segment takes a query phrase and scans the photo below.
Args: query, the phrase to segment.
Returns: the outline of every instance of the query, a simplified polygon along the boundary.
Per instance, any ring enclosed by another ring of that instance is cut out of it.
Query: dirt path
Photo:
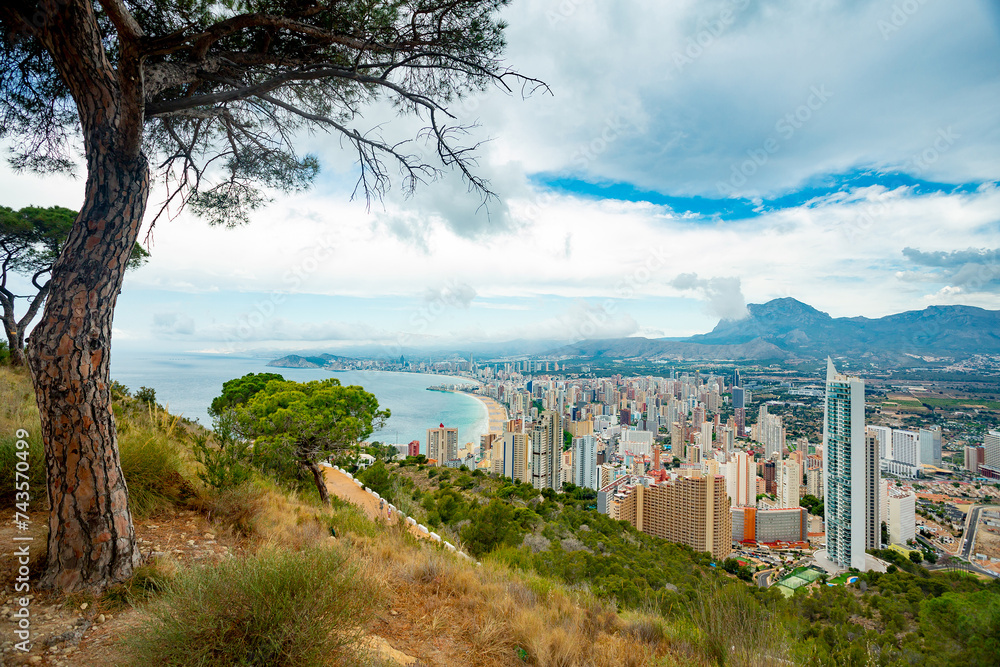
[[[400,513],[393,510],[391,522],[387,515],[388,503],[386,503],[386,509],[380,512],[378,499],[358,485],[342,471],[334,468],[324,467],[324,474],[328,490],[342,499],[352,503],[361,508],[370,519],[394,524],[400,520]],[[415,525],[409,525],[410,533],[421,539],[430,539],[430,534],[422,531]]]

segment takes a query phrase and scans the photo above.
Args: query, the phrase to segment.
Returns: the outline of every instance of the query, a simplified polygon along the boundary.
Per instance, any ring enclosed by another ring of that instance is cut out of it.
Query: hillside
[[[874,319],[860,317],[836,318],[792,298],[781,298],[762,304],[747,305],[748,316],[738,320],[722,320],[711,332],[680,339],[656,339],[634,338],[586,341],[556,349],[551,354],[560,357],[724,360],[819,359],[829,356],[846,356],[874,361],[893,366],[926,365],[928,358],[964,359],[977,354],[1000,355],[1000,312],[967,306],[932,306],[920,311],[909,311]]]
[[[322,354],[315,356],[303,356],[292,354],[271,361],[266,365],[270,367],[291,368],[323,368],[331,361],[344,359],[345,358],[329,354]]]

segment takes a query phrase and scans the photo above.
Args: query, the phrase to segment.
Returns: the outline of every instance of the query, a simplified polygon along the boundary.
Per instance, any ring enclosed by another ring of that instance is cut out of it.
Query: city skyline
[[[987,3],[921,4],[899,16],[885,3],[768,6],[767,10],[745,0],[604,6],[582,1],[513,3],[507,10],[510,65],[548,82],[554,95],[536,94],[525,100],[493,90],[453,106],[461,121],[482,122],[471,138],[484,139],[479,168],[500,198],[485,208],[454,174],[420,188],[412,200],[392,189],[384,202],[349,201],[357,171],[334,136],[303,137],[299,148],[316,153],[323,168],[311,191],[292,197],[278,195],[242,229],[214,228],[185,212],[152,230],[150,263],[127,276],[116,314],[115,343],[174,351],[239,351],[375,344],[404,337],[418,344],[537,339],[682,336],[709,331],[721,317],[740,318],[747,304],[790,295],[835,316],[877,316],[937,304],[994,305],[1000,281],[997,218],[1000,211],[997,80],[989,65],[1000,56],[998,9]],[[15,174],[4,164],[0,188],[4,206],[81,205],[83,180]],[[366,110],[366,124],[392,120],[402,138],[420,125],[382,105]],[[647,64],[640,72],[630,64],[633,56]],[[153,191],[151,211],[163,193]]]

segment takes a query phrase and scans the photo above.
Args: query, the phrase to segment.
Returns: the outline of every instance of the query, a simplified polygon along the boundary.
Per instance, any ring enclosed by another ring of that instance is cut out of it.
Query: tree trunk
[[[10,360],[10,365],[16,367],[22,367],[26,365],[26,359],[24,349],[24,336],[23,331],[18,331],[14,332],[8,332],[8,341]]]
[[[3,324],[8,344],[11,366],[23,367],[25,365],[24,344],[24,330],[18,327],[12,312],[8,313],[4,311]],[[6,304],[4,310],[7,311]]]
[[[315,461],[309,460],[306,464],[306,466],[312,473],[320,495],[321,500],[324,505],[330,506],[331,502],[325,479],[325,477],[321,468]]]
[[[110,392],[109,369],[113,313],[127,263],[142,220],[149,189],[149,169],[144,157],[123,158],[104,146],[88,150],[88,177],[84,204],[52,272],[51,289],[41,321],[30,336],[28,357],[33,373],[46,455],[48,495],[50,506],[47,569],[39,585],[44,588],[97,591],[129,577],[139,561],[125,480],[121,469]]]

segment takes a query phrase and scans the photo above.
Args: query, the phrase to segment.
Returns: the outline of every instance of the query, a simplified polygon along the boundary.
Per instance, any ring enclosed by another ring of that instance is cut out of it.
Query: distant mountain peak
[[[888,365],[912,365],[922,355],[963,358],[976,354],[1000,354],[1000,312],[969,306],[934,306],[872,319],[864,317],[834,317],[792,297],[783,297],[760,304],[747,304],[747,317],[737,320],[722,319],[711,332],[686,338],[639,342],[634,339],[591,341],[575,346],[578,353],[586,350],[590,356],[637,358],[739,359],[744,358],[771,359],[786,356],[823,359],[829,355],[876,359]]]

